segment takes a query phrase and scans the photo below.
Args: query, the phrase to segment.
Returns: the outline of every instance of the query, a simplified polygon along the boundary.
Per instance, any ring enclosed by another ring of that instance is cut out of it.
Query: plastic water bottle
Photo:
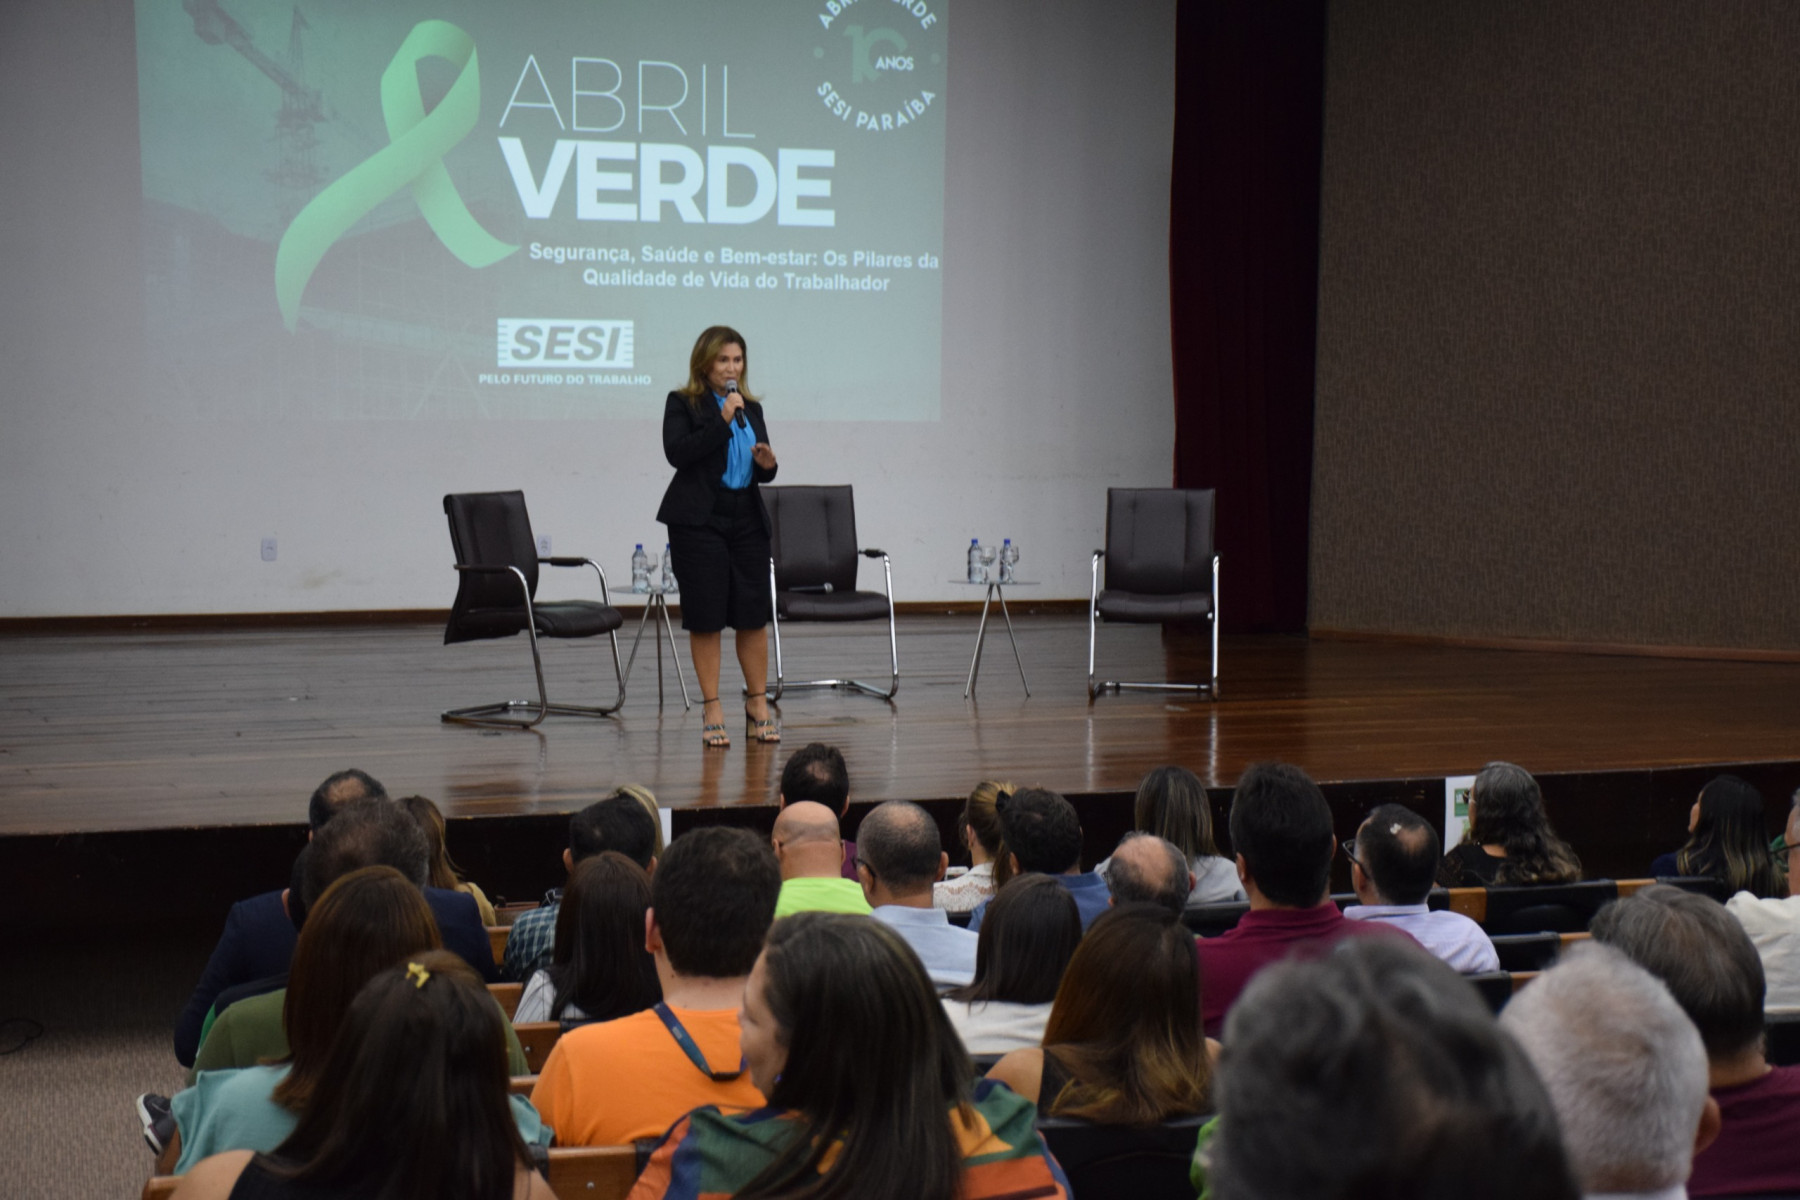
[[[967,582],[971,584],[983,584],[987,582],[981,559],[981,548],[977,538],[971,538],[967,561]]]
[[[631,559],[632,581],[632,592],[637,593],[648,593],[650,589],[650,581],[648,560],[641,543],[636,545]]]
[[[1015,576],[1015,570],[1019,557],[1019,549],[1010,538],[1005,538],[1003,544],[1000,555],[1000,583],[1013,583]]]
[[[677,584],[672,569],[672,558],[669,545],[665,542],[665,551],[663,557],[661,580],[661,590],[665,593],[674,593],[677,589]]]

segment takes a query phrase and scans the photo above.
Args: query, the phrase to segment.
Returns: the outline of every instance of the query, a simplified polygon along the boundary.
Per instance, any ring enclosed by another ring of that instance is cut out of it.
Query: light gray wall
[[[203,424],[127,416],[142,340],[135,56],[131,4],[25,0],[0,7],[0,214],[0,616],[352,610],[447,606],[454,588],[441,494],[521,486],[557,553],[589,553],[621,584],[632,542],[662,545],[654,511],[667,477],[655,422],[273,421],[257,418]],[[1105,486],[1169,484],[1173,433],[1166,254],[1174,78],[1174,0],[985,0],[953,6],[947,147],[942,420],[934,424],[782,422],[778,380],[804,364],[758,364],[784,483],[855,483],[861,540],[890,550],[900,600],[969,599],[953,585],[969,536],[1022,543],[1021,577],[1043,581],[1041,598],[1086,596],[1088,551],[1100,541]],[[279,538],[278,562],[259,561],[260,538]],[[881,380],[870,379],[868,404],[881,405]]]

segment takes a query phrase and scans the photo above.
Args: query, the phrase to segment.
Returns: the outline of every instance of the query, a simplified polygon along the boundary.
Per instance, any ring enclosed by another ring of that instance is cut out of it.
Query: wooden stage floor
[[[1179,761],[1215,785],[1229,785],[1249,762],[1274,757],[1299,763],[1323,782],[1416,778],[1468,772],[1501,757],[1545,773],[1800,759],[1800,665],[1552,654],[1317,641],[1296,637],[1226,638],[1219,704],[1140,693],[1085,700],[1085,618],[1059,614],[1015,618],[1033,696],[1025,698],[1002,629],[991,629],[977,699],[961,695],[976,625],[972,615],[913,616],[901,619],[902,688],[894,703],[832,692],[793,693],[782,706],[785,746],[747,747],[738,721],[729,752],[702,750],[699,705],[684,713],[672,672],[658,708],[653,659],[640,655],[627,704],[616,719],[551,718],[536,733],[488,732],[440,724],[440,709],[528,693],[530,660],[523,640],[443,647],[440,626],[416,625],[0,636],[0,836],[299,823],[316,782],[344,765],[366,768],[397,794],[416,791],[435,798],[451,818],[570,811],[613,782],[643,781],[672,808],[768,804],[785,754],[811,739],[840,745],[850,762],[856,800],[955,798],[983,776],[1042,783],[1071,794],[1129,792],[1148,767]],[[886,641],[871,626],[789,628],[786,644],[789,674],[884,678]],[[1163,638],[1153,626],[1102,629],[1102,662],[1137,679],[1195,670],[1204,648],[1200,638]],[[548,643],[552,697],[578,699],[604,690],[595,644]]]

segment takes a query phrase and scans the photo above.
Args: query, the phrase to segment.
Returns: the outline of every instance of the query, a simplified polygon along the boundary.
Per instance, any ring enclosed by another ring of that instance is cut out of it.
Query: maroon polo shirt
[[[1715,1089],[1711,1093],[1721,1111],[1721,1132],[1713,1144],[1694,1158],[1687,1188],[1691,1197],[1753,1193],[1800,1193],[1800,1140],[1794,1133],[1800,1126],[1800,1066],[1782,1066],[1747,1084]]]
[[[1196,954],[1200,968],[1201,1010],[1206,1036],[1218,1037],[1229,1009],[1253,976],[1264,966],[1288,958],[1317,956],[1342,939],[1353,937],[1401,938],[1409,942],[1415,941],[1403,931],[1381,922],[1348,920],[1331,900],[1309,909],[1276,908],[1254,909],[1244,914],[1235,928],[1217,937],[1196,939]]]

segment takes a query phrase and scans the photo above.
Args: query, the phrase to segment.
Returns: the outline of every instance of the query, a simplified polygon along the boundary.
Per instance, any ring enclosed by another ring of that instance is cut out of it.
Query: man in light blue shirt
[[[1075,899],[1084,932],[1110,906],[1111,896],[1106,880],[1094,872],[1081,872],[1079,864],[1083,835],[1074,807],[1061,795],[1045,788],[1028,787],[1016,791],[995,803],[1014,875],[1031,872],[1049,875]],[[978,932],[990,901],[984,900],[972,913],[968,929]]]
[[[940,990],[968,984],[974,975],[978,937],[974,932],[950,924],[947,912],[933,906],[933,884],[944,877],[948,862],[935,821],[922,807],[906,801],[888,801],[874,808],[862,821],[858,830],[856,863],[859,881],[874,918],[892,927],[920,957],[931,979]]]
[[[1360,903],[1343,910],[1346,919],[1381,922],[1401,929],[1459,973],[1474,974],[1500,970],[1497,953],[1489,937],[1477,923],[1458,913],[1429,910],[1426,900],[1440,861],[1440,843],[1434,826],[1406,807],[1389,803],[1375,809],[1344,848],[1352,863],[1352,883]]]

